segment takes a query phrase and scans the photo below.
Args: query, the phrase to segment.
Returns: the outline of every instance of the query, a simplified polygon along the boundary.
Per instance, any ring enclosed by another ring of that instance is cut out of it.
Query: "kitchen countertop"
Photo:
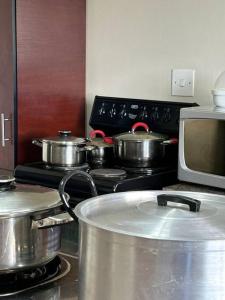
[[[217,188],[201,185],[184,182],[179,182],[179,183],[172,185],[164,187],[163,190],[173,191],[187,191],[194,192],[211,193],[216,194],[225,195],[225,190]]]

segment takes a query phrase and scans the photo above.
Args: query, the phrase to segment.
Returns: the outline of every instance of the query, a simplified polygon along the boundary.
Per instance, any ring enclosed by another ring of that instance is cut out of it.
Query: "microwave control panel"
[[[109,135],[111,135],[129,131],[134,123],[139,122],[147,123],[151,131],[177,136],[179,131],[179,127],[180,109],[182,108],[196,106],[196,103],[190,103],[166,101],[150,100],[129,99],[125,98],[119,98],[96,96],[94,102],[89,123],[92,128],[96,129],[100,129],[104,131]]]

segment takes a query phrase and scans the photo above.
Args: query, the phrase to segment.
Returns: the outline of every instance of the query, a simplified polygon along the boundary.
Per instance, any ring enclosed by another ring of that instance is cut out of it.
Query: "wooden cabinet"
[[[79,136],[84,135],[85,129],[85,21],[86,8],[84,0],[0,0],[0,36],[1,40],[0,49],[0,75],[4,77],[2,73],[7,72],[6,84],[0,83],[0,113],[5,113],[6,119],[13,119],[12,122],[5,120],[5,136],[12,135],[12,141],[6,141],[5,147],[0,146],[0,168],[11,169],[18,163],[24,163],[41,159],[41,150],[31,144],[32,138],[39,137],[57,135],[58,130],[72,130],[73,134]],[[2,48],[2,42],[7,43],[8,52]],[[5,16],[3,21],[1,15]]]

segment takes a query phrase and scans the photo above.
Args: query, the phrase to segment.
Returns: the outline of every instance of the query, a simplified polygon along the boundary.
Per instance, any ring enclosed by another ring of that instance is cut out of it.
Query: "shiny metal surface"
[[[43,140],[42,151],[42,159],[46,164],[51,165],[70,167],[84,164],[86,161],[86,150],[83,145],[81,148],[76,145],[69,145],[65,144],[65,145],[58,144],[45,142]]]
[[[83,163],[85,164],[74,166],[69,167],[63,166],[52,165],[48,166],[50,165],[46,165],[43,167],[49,170],[54,170],[69,172],[76,170],[88,171],[90,168],[89,164],[87,163]]]
[[[160,140],[151,140],[147,139],[147,140],[138,141],[134,140],[134,141],[123,140],[115,139],[115,155],[124,165],[132,167],[149,167],[153,166],[165,157],[165,147]]]
[[[144,132],[146,131],[131,131],[126,133],[125,133],[115,136],[116,139],[121,139],[125,141],[132,141],[141,142],[144,140],[151,140],[149,141],[155,140],[159,140],[163,141],[167,139],[168,137],[168,136],[156,133],[150,131]]]
[[[55,226],[62,225],[75,221],[74,220],[68,213],[62,213],[54,216],[49,216],[51,217],[44,218],[40,220],[33,220],[32,223],[32,229],[41,229]]]
[[[45,229],[32,229],[32,220],[28,215],[27,217],[23,216],[23,217],[10,218],[6,219],[0,219],[0,272],[7,272],[15,270],[19,268],[25,268],[45,263],[51,259],[56,256],[56,254],[60,247],[61,231],[60,226],[52,227]]]
[[[8,297],[3,297],[3,299],[16,300],[78,300],[78,261],[77,257],[69,255],[69,256],[63,253],[60,253],[60,258],[65,260],[69,263],[70,267],[70,271],[66,275],[61,278],[58,278],[57,280],[47,284],[41,285],[27,291],[25,291],[17,295],[12,295]],[[64,272],[64,267],[63,270]]]
[[[12,119],[10,118],[5,118],[5,114],[3,113],[1,113],[1,141],[2,147],[5,147],[5,143],[6,141],[10,141],[10,138],[6,138],[5,135],[5,121],[12,121]]]
[[[50,276],[50,278],[46,280],[44,280],[31,286],[21,288],[19,285],[18,289],[14,290],[15,291],[10,291],[10,288],[7,292],[3,293],[2,292],[0,288],[0,298],[5,297],[12,297],[19,294],[29,292],[27,291],[33,290],[36,288],[41,288],[46,285],[56,281],[62,278],[67,275],[70,271],[71,269],[71,265],[66,258],[65,258],[61,256],[60,259],[61,262],[59,267],[60,268],[55,270],[56,272],[58,271],[59,272],[55,277],[53,272],[53,274],[51,274],[53,277]],[[48,297],[51,297],[51,293],[47,293]],[[46,264],[42,266],[46,268],[44,269],[47,270]],[[35,271],[35,268],[31,270]],[[11,285],[12,285],[12,283],[8,283]],[[4,275],[2,275],[3,277],[4,280]],[[59,294],[58,294],[59,296],[61,295]],[[41,267],[36,267],[39,268]],[[52,298],[47,298],[50,299]],[[59,271],[60,269],[60,273]]]
[[[59,135],[56,137],[52,137],[39,139],[35,139],[31,142],[38,146],[42,147],[42,160],[48,165],[58,166],[65,167],[70,167],[84,164],[86,161],[86,155],[87,149],[85,148],[87,140],[83,138],[80,138],[72,136],[70,131],[59,131]]]
[[[29,185],[17,184],[15,189],[7,191],[0,192],[0,218],[7,218],[26,215],[35,214],[42,211],[49,210],[59,207],[61,203],[60,197],[58,191],[49,188],[43,187],[36,185]]]
[[[70,145],[85,145],[86,141],[86,139],[78,137],[73,136],[71,135],[71,131],[59,131],[58,134],[59,132],[58,136],[54,137],[48,137],[40,139],[41,142],[43,142],[51,144]]]
[[[104,168],[102,169],[94,169],[89,172],[90,175],[95,178],[99,178],[107,180],[118,179],[116,180],[120,179],[122,180],[122,179],[126,178],[127,172],[125,170],[119,169],[110,169]]]
[[[93,148],[92,150],[87,152],[87,159],[90,164],[98,165],[102,165],[103,166],[109,162],[114,158],[114,146],[115,145],[106,143],[100,139],[95,139],[89,143]]]
[[[59,225],[74,221],[68,214],[62,212],[62,203],[58,191],[49,188],[38,186],[17,184],[15,189],[8,191],[1,191],[0,196],[0,272],[6,272],[38,265],[45,263],[56,255],[56,251],[60,248],[61,234],[61,228],[54,225]],[[68,198],[67,193],[64,197]]]
[[[156,133],[149,131],[149,128],[147,124],[140,122],[136,122],[132,127],[132,131],[114,136],[115,148],[115,156],[120,159],[123,164],[127,166],[140,167],[151,167],[160,160],[164,158],[165,154],[165,145],[163,144],[168,138],[168,136]],[[134,131],[139,127],[143,127],[147,131]]]
[[[224,279],[225,275],[225,221],[224,217],[225,197],[217,195],[187,192],[141,191],[105,195],[88,200],[78,205],[75,212],[79,218],[80,228],[80,291],[79,300],[122,300],[126,299],[133,300],[178,300],[185,299],[198,300],[225,299],[225,293]],[[166,207],[159,207],[156,203],[156,196],[164,193],[182,195],[199,199],[202,203],[199,213],[190,212],[187,207],[180,204],[170,204]]]

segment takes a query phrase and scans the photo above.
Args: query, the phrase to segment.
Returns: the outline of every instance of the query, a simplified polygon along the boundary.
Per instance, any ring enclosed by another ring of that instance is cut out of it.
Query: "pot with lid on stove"
[[[87,157],[88,161],[92,166],[100,167],[111,164],[114,158],[114,148],[113,141],[111,137],[107,137],[105,133],[101,130],[92,130],[90,133],[90,142],[87,144],[94,147],[87,153]],[[98,138],[97,135],[101,135]]]
[[[58,191],[48,188],[36,185],[20,184],[15,184],[15,179],[11,176],[0,176],[0,265],[0,272],[13,272],[24,268],[28,268],[44,264],[53,259],[56,255],[60,247],[61,235],[61,229],[59,225],[73,221],[73,218],[66,213]],[[85,172],[79,171],[72,171],[69,176],[79,175],[85,177],[90,184],[91,190],[93,196],[97,195],[97,193],[91,176]],[[66,194],[67,199],[70,197]]]
[[[85,138],[75,137],[71,135],[71,131],[59,131],[59,135],[56,137],[51,137],[39,139],[35,139],[31,142],[38,146],[42,147],[42,159],[46,164],[50,166],[71,167],[81,165],[86,162],[86,155],[87,151],[92,150],[94,147],[86,147],[87,141]]]
[[[131,131],[117,135],[113,137],[115,144],[115,156],[120,160],[122,164],[132,167],[151,167],[156,165],[160,160],[164,159],[166,151],[166,146],[169,145],[178,143],[178,140],[175,138],[171,139],[166,135],[161,134],[150,131],[149,127],[146,123],[138,122],[133,125]],[[136,131],[137,127],[141,127],[145,129],[145,131]]]
[[[79,248],[80,252],[79,263],[80,268],[79,273],[80,295],[79,300],[103,300],[107,299],[114,300],[178,300],[185,299],[198,300],[225,299],[225,293],[224,277],[225,271],[225,196],[220,195],[189,192],[161,191],[133,191],[99,196],[80,203],[75,210],[75,214],[79,218],[80,232]]]

